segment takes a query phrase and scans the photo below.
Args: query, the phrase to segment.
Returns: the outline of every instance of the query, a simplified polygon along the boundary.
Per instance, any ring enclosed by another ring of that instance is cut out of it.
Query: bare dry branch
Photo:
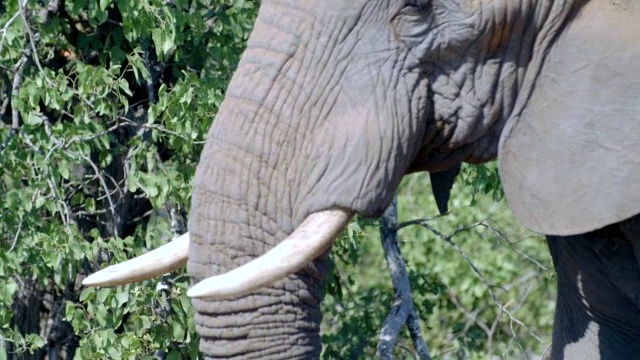
[[[88,157],[82,154],[74,154],[76,155],[88,162],[88,163],[92,168],[94,170],[95,174],[104,190],[108,200],[109,204],[109,209],[114,219],[118,218],[117,217],[115,209],[115,205],[111,197],[109,189],[106,182],[101,174],[100,170],[96,164]],[[115,235],[118,236],[117,232]]]
[[[25,1],[19,3],[19,13],[23,20],[23,25],[28,35],[28,39],[30,47],[30,54],[36,65],[43,76],[48,85],[53,88],[55,85],[47,76],[41,64],[39,57],[37,53],[37,45],[40,39],[39,33],[33,33],[30,27],[27,14],[27,2]],[[47,10],[44,15],[44,21],[48,21],[49,14],[53,12],[57,12],[60,2],[59,0],[52,0],[49,4]]]
[[[22,56],[14,66],[14,70],[15,74],[12,83],[11,93],[12,121],[12,129],[15,130],[19,129],[19,113],[17,109],[17,105],[16,100],[19,94],[19,91],[23,81],[24,72],[30,55],[30,50],[26,48]]]
[[[470,257],[458,244],[453,241],[453,237],[476,227],[487,227],[486,222],[480,222],[454,230],[450,235],[445,235],[441,232],[429,224],[427,220],[422,220],[420,221],[414,221],[411,225],[419,225],[428,230],[442,240],[443,240],[452,246],[455,251],[462,257],[476,274],[487,289],[493,301],[502,313],[504,313],[509,318],[511,330],[514,336],[516,336],[515,331],[513,328],[513,322],[524,329],[537,340],[542,343],[543,341],[539,336],[532,331],[521,321],[512,315],[512,314],[499,300],[493,289],[495,286],[491,285],[486,278],[473,262]]]
[[[395,301],[386,319],[380,334],[380,339],[377,350],[377,356],[381,359],[393,359],[393,350],[396,345],[398,337],[403,327],[407,323],[412,340],[421,360],[431,359],[425,342],[422,337],[419,322],[419,318],[415,309],[409,280],[406,269],[406,265],[398,244],[397,233],[397,200],[394,196],[394,199],[381,218],[381,224],[380,228],[382,245],[385,253],[385,257],[389,267],[393,284]]]

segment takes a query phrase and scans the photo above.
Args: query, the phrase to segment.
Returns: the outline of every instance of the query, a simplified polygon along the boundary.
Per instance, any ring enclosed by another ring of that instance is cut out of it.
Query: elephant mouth
[[[202,280],[188,291],[187,295],[194,298],[204,298],[220,300],[246,295],[283,278],[302,269],[329,249],[339,234],[347,225],[353,216],[353,212],[341,209],[329,209],[310,214],[287,238],[265,254],[231,271]],[[85,278],[81,284],[88,286],[97,286],[104,287],[122,285],[149,279],[174,270],[185,265],[188,259],[189,234],[187,233],[167,244],[148,253],[122,263],[110,266]]]

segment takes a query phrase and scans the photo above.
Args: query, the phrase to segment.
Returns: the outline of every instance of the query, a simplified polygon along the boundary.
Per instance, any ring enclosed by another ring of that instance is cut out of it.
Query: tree
[[[102,263],[133,257],[184,232],[190,195],[190,180],[208,129],[246,41],[257,6],[255,2],[235,1],[74,1],[52,0],[43,4],[36,1],[0,0],[0,191],[3,199],[0,244],[0,275],[6,280],[0,283],[0,334],[3,348],[11,358],[40,359],[79,356],[83,358],[132,358],[161,349],[174,356],[196,352],[190,304],[184,293],[188,281],[179,275],[168,278],[158,290],[148,287],[79,291],[81,277],[99,268]]]

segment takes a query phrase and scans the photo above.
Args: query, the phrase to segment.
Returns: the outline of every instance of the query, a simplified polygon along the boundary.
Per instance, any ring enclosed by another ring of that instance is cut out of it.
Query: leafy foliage
[[[3,196],[0,247],[0,325],[0,357],[13,356],[40,358],[47,352],[70,358],[95,359],[139,358],[159,350],[166,351],[169,358],[196,357],[197,350],[191,305],[185,294],[188,280],[183,276],[166,278],[160,291],[152,285],[81,291],[80,278],[105,262],[122,261],[157,246],[185,231],[186,215],[190,200],[190,182],[208,129],[243,48],[258,5],[247,1],[176,2],[115,0],[66,1],[52,0],[44,4],[36,1],[0,0],[0,192]]]
[[[122,261],[154,248],[184,231],[190,199],[190,182],[208,129],[248,37],[257,8],[257,1],[229,0],[193,1],[70,0],[66,1],[0,0],[0,193],[3,199],[0,214],[0,358],[43,359],[46,355],[82,359],[140,359],[158,355],[169,359],[198,358],[192,306],[185,294],[188,280],[182,271],[155,281],[111,289],[83,289],[79,283],[84,276],[107,263]],[[497,308],[483,283],[450,245],[413,227],[402,232],[418,309],[424,317],[423,329],[434,354],[453,353],[460,357],[540,351],[541,345],[527,336],[523,326],[515,325]],[[380,326],[393,299],[377,240],[376,221],[361,219],[351,225],[336,247],[333,276],[325,304],[325,358],[356,358],[372,356]],[[541,268],[550,268],[538,242],[507,243],[493,232],[479,226],[455,238],[493,284],[509,284],[509,291],[495,290],[499,301],[536,333],[549,333],[550,311],[547,274]],[[475,193],[501,194],[494,167],[465,168],[451,215],[437,220],[438,228],[445,232],[491,217],[514,239],[524,236],[503,208]],[[400,219],[412,219],[431,206],[424,178],[414,176],[404,182]],[[520,253],[528,253],[543,265],[524,260]],[[523,297],[531,300],[527,307],[521,307]],[[520,283],[512,281],[535,271]],[[476,199],[476,207],[466,206]]]
[[[408,264],[415,305],[421,319],[421,329],[434,358],[457,359],[485,359],[497,357],[507,359],[539,358],[548,346],[552,326],[555,284],[552,275],[552,264],[542,237],[532,234],[519,226],[504,202],[495,202],[495,195],[501,193],[500,183],[490,184],[497,172],[494,164],[480,166],[465,166],[453,190],[449,215],[427,217],[438,212],[429,190],[428,175],[415,174],[405,178],[398,193],[399,223],[425,219],[428,227],[416,225],[403,227],[399,233],[403,254]],[[332,286],[322,308],[325,315],[323,326],[324,359],[374,358],[379,332],[394,300],[389,276],[381,249],[377,224],[369,221],[360,224],[356,236],[341,238],[334,250],[333,258],[339,275],[331,278],[341,284]],[[398,344],[396,358],[414,359],[415,353],[407,331]]]

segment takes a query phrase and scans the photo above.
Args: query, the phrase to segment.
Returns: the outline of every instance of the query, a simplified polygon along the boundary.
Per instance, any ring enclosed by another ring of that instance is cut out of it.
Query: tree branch
[[[40,35],[37,31],[35,35],[31,30],[28,20],[26,3],[19,2],[19,13],[23,20],[23,25],[28,35],[28,39],[31,51],[30,50],[31,56],[40,72],[42,73],[43,77],[49,86],[53,88],[56,86],[48,77],[41,64],[37,51],[37,46],[40,40]],[[51,0],[49,3],[47,8],[43,15],[43,21],[48,22],[51,13],[57,12],[60,5],[60,0]]]
[[[506,314],[511,323],[515,323],[523,328],[537,340],[542,342],[541,338],[527,327],[524,323],[515,317],[499,300],[496,294],[493,290],[494,286],[490,284],[488,280],[484,276],[474,263],[470,257],[458,244],[453,241],[453,237],[461,233],[477,227],[485,227],[490,229],[493,231],[494,229],[483,221],[457,229],[450,234],[446,235],[439,231],[428,223],[429,219],[414,220],[410,225],[419,225],[428,230],[442,240],[443,240],[452,246],[455,251],[462,256],[469,266],[485,286],[490,296],[500,311],[502,313]],[[512,327],[512,331],[515,337],[515,332]]]
[[[20,17],[20,11],[19,11],[14,14],[0,31],[2,35],[0,38],[0,52],[1,54],[6,40],[6,35],[8,32],[9,27],[12,25],[14,21]],[[23,0],[20,4],[20,8],[26,6],[27,0]]]
[[[14,77],[12,83],[10,97],[12,125],[10,134],[0,145],[0,152],[3,151],[12,139],[18,133],[20,126],[20,118],[15,101],[13,100],[17,99],[23,80],[25,70],[29,63],[29,59],[33,59],[49,86],[55,87],[55,85],[46,75],[40,63],[36,48],[39,41],[39,33],[33,33],[28,22],[27,7],[27,0],[19,1],[19,10],[9,21],[2,30],[2,36],[0,39],[0,54],[4,44],[6,34],[11,23],[19,17],[23,19],[23,26],[27,33],[29,45],[23,50],[23,54],[13,67]],[[60,6],[60,0],[51,0],[48,5],[43,17],[45,22],[49,21],[50,14],[58,11]]]
[[[377,356],[381,359],[393,359],[393,350],[396,345],[398,337],[404,325],[407,324],[411,337],[420,359],[425,360],[431,359],[425,342],[422,337],[418,318],[413,302],[410,284],[406,269],[406,265],[401,253],[398,243],[397,234],[397,198],[395,198],[382,216],[380,229],[381,235],[381,240],[385,255],[391,274],[394,291],[395,301],[386,319],[380,334],[380,340],[377,350]]]

